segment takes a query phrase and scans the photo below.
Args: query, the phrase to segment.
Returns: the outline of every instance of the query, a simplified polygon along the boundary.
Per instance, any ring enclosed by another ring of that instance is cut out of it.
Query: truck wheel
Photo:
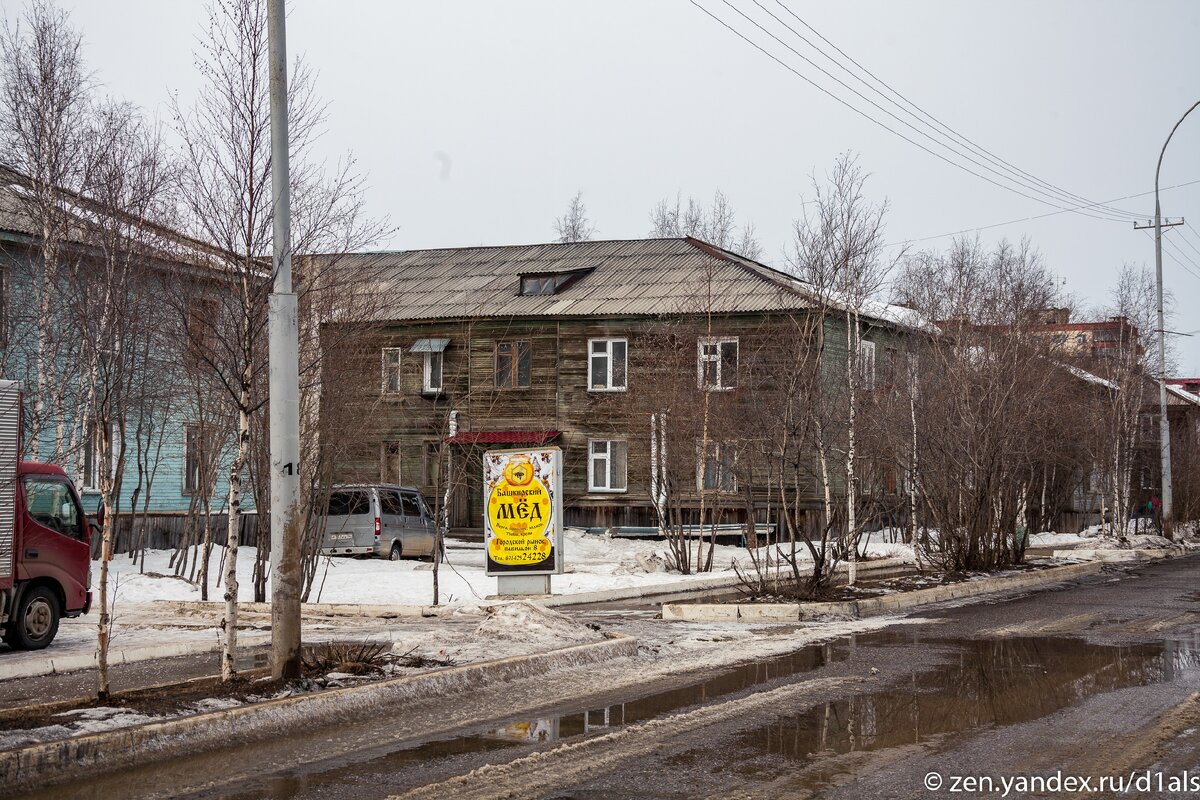
[[[402,548],[400,542],[394,542],[389,554],[389,560],[394,561],[399,561],[402,557]]]
[[[59,615],[58,602],[53,592],[45,586],[39,586],[32,589],[24,595],[15,615],[9,623],[6,632],[5,640],[13,649],[26,650],[35,650],[45,648],[55,637],[59,623]]]

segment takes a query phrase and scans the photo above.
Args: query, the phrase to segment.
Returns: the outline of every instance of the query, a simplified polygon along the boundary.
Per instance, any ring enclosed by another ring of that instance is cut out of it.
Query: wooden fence
[[[123,513],[118,516],[114,533],[113,553],[126,553],[143,544],[148,549],[175,549],[188,543],[197,544],[203,540],[203,518],[198,515],[194,517],[181,513],[151,513],[146,515]],[[258,539],[258,514],[251,512],[240,515],[240,538],[242,546],[256,546]],[[212,543],[223,546],[226,542],[228,519],[225,513],[212,513],[208,519]],[[98,551],[98,542],[93,540],[93,550]]]

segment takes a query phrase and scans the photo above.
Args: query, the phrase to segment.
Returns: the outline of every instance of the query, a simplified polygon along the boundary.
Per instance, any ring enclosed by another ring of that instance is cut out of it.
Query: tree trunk
[[[98,588],[97,653],[98,700],[105,700],[109,697],[110,687],[108,665],[108,656],[111,628],[110,605],[108,593],[108,580],[109,566],[112,556],[112,543],[115,520],[113,494],[115,484],[111,465],[112,443],[111,430],[107,423],[98,428],[100,456],[104,459],[100,467],[101,502],[104,512],[102,531]]]
[[[856,385],[855,374],[858,364],[859,319],[856,313],[847,313],[847,373],[848,407],[846,464],[846,494],[847,516],[846,528],[848,557],[848,585],[852,587],[856,584],[857,546],[856,492],[855,487],[856,433]]]
[[[226,603],[225,624],[225,645],[222,658],[222,681],[229,681],[236,675],[236,666],[238,599],[237,559],[240,542],[241,474],[248,450],[250,435],[250,418],[247,410],[250,400],[250,370],[246,369],[243,374],[244,379],[239,398],[241,407],[238,412],[238,443],[229,474],[227,545],[224,579],[224,598]]]
[[[915,403],[915,376],[910,371],[910,418],[912,438],[911,449],[911,457],[908,493],[910,520],[909,518],[908,544],[915,546],[917,533],[917,483],[919,471],[918,448],[918,430]]]

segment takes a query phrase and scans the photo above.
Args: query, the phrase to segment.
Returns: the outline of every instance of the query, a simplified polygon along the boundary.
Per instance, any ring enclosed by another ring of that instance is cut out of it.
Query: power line
[[[942,161],[1000,188],[1051,207],[1106,221],[1127,222],[1127,219],[1090,214],[1070,207],[1059,205],[1057,197],[1052,200],[1032,195],[987,177],[962,164],[934,151],[884,123],[822,86],[752,40],[694,0],[688,0],[696,7],[747,43],[826,95],[868,120]],[[799,52],[726,0],[721,0],[731,9],[779,44],[816,69],[872,106],[931,142],[1010,182],[1048,197],[1054,197],[1044,191],[1001,173],[969,156],[937,140],[868,98],[827,71]]]
[[[1163,240],[1164,245],[1168,246],[1175,255],[1176,261],[1182,266],[1191,271],[1190,267],[1194,267],[1196,270],[1200,270],[1200,265],[1188,256],[1173,242],[1164,235]],[[1192,272],[1199,278],[1200,278],[1200,272]]]
[[[956,231],[937,235],[891,243],[884,247],[888,247],[934,240],[969,233],[1056,216],[1075,209],[1065,209],[992,224],[966,228]],[[1133,194],[1101,202],[1108,203],[1137,198],[1155,194],[1153,190]],[[1200,179],[1165,187],[1159,190],[1162,191],[1200,184]],[[1085,208],[1088,206],[1081,206],[1078,208]]]
[[[1140,215],[1101,203],[1097,203],[1038,177],[1020,168],[959,133],[897,90],[840,48],[798,15],[781,0],[774,0],[787,13],[826,44],[885,89],[961,143],[990,162],[1022,176],[1062,196],[1071,202],[1134,218]],[[897,107],[917,119],[917,115],[909,111],[858,75],[763,6],[758,0],[752,0],[753,3],[811,47],[858,81]]]
[[[1192,227],[1190,222],[1185,222],[1185,226],[1180,229],[1182,235],[1181,240],[1185,243],[1195,252],[1200,256],[1200,249],[1192,241],[1193,236],[1200,242],[1200,234],[1197,234],[1195,228]]]
[[[1163,251],[1169,256],[1181,267],[1190,274],[1200,280],[1200,272],[1198,272],[1189,267],[1187,263],[1176,256],[1174,252]],[[1153,237],[1147,229],[1142,229],[1149,240],[1153,241]],[[1164,243],[1166,243],[1167,239],[1163,239]]]
[[[941,147],[1002,179],[1049,198],[1058,202],[1049,202],[1039,197],[1031,198],[1060,209],[1065,207],[1058,204],[1062,199],[1038,187],[999,171],[960,151],[955,146],[936,139],[867,97],[832,74],[792,47],[735,6],[728,0],[721,1],[748,22],[779,44],[836,83],[873,107],[937,146]],[[1124,221],[1108,216],[1100,216],[1078,212],[1082,215],[1112,221]],[[798,32],[767,11],[771,17],[798,36]],[[759,8],[763,8],[756,0],[752,0]],[[900,108],[903,112],[911,115],[906,109]],[[872,118],[878,125],[882,123]],[[1004,186],[1011,191],[1015,191],[1010,187]],[[1023,196],[1030,197],[1022,192]],[[1068,202],[1077,202],[1075,199]],[[944,134],[938,134],[944,138]]]

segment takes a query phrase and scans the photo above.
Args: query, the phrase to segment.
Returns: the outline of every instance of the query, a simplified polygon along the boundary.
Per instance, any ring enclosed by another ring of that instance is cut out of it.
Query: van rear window
[[[370,513],[368,497],[366,491],[334,491],[330,496],[328,510],[328,517],[365,515]]]

